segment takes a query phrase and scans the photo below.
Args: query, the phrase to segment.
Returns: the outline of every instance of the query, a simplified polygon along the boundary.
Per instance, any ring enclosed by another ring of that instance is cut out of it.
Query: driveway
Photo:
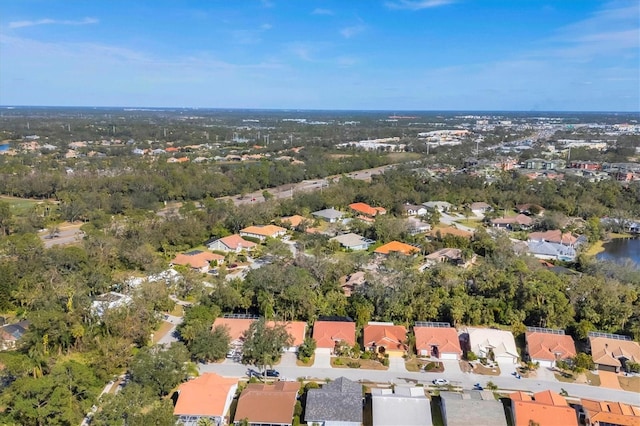
[[[390,357],[389,360],[389,367],[388,371],[390,372],[394,372],[401,373],[407,372],[407,370],[405,366],[405,359],[401,357]]]
[[[536,370],[535,375],[536,379],[538,380],[551,381],[549,382],[557,381],[557,380],[552,369],[545,367],[540,367]]]
[[[511,362],[498,362],[498,365],[500,369],[500,376],[503,377],[512,377],[515,372],[518,365]]]
[[[618,375],[616,373],[604,371],[598,371],[598,375],[601,383],[599,387],[603,387],[611,389],[621,390],[620,384],[618,379]]]
[[[167,333],[158,340],[157,344],[170,346],[174,342],[178,342],[178,335],[176,331],[176,327],[183,322],[183,317],[179,317],[170,315],[166,315],[166,319],[165,322],[171,323],[171,327]]]
[[[330,349],[317,349],[315,352],[315,357],[313,367],[316,368],[331,368],[330,358],[331,359]]]
[[[292,352],[286,352],[282,355],[280,363],[277,365],[280,367],[290,367],[294,368],[297,367],[296,361],[297,357],[296,358],[296,353]]]
[[[453,374],[458,375],[463,374],[460,368],[460,361],[458,360],[440,360],[442,363],[444,367],[445,374]]]

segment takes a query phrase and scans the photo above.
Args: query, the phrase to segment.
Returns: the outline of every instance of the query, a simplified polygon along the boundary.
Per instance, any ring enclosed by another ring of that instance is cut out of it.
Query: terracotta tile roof
[[[509,395],[512,401],[514,420],[515,418],[514,426],[528,426],[533,422],[543,426],[578,426],[576,410],[569,406],[564,397],[552,391],[543,391],[533,395],[533,398],[523,392],[517,392]]]
[[[256,319],[236,318],[216,318],[212,326],[212,329],[220,325],[227,327],[232,342],[234,341],[238,342],[243,340],[245,332],[249,329],[250,326]],[[306,322],[300,321],[283,322],[267,321],[266,323],[267,327],[272,327],[276,324],[280,324],[284,325],[287,332],[292,336],[293,340],[292,346],[298,346],[303,343],[305,336],[307,326]]]
[[[365,326],[363,332],[363,343],[366,348],[373,346],[374,342],[377,347],[383,347],[389,350],[406,350],[407,348],[405,343],[406,339],[406,328],[403,326],[397,326],[392,324],[378,323],[369,323],[369,325]]]
[[[234,421],[239,421],[246,418],[251,423],[291,424],[298,391],[300,386],[299,382],[290,382],[278,381],[274,385],[262,384],[248,384],[244,391],[240,395],[234,419]]]
[[[562,244],[572,245],[577,243],[579,237],[575,236],[569,232],[563,234],[561,230],[549,230],[544,232],[534,232],[529,234],[528,237],[529,240],[540,241],[544,241]]]
[[[224,256],[217,254],[209,252],[202,251],[194,254],[184,253],[179,254],[170,262],[175,265],[190,266],[193,268],[201,269],[209,265],[209,261],[210,262],[215,260],[220,261],[224,260]]]
[[[349,207],[353,210],[357,212],[371,217],[376,216],[377,213],[378,215],[378,210],[377,210],[371,206],[365,203],[359,202],[355,203],[349,204]]]
[[[254,248],[257,244],[251,241],[245,240],[239,234],[235,234],[230,236],[224,237],[219,239],[219,241],[229,248],[233,250],[237,250],[239,248],[244,248],[249,249]]]
[[[267,237],[273,237],[280,233],[286,232],[286,229],[275,225],[263,225],[261,226],[250,226],[241,230],[242,233],[261,235]]]
[[[292,336],[293,340],[292,346],[297,346],[301,345],[304,341],[305,336],[307,327],[307,323],[302,321],[277,322],[273,321],[269,321],[265,324],[269,327],[272,327],[277,324],[284,325],[287,332]]]
[[[355,345],[355,322],[327,321],[315,321],[313,329],[313,338],[316,342],[317,348],[327,348],[334,349],[336,341],[343,341],[351,345]]]
[[[490,223],[497,224],[517,224],[527,226],[531,225],[534,221],[530,217],[523,214],[518,214],[517,216],[513,217],[500,218],[492,219]]]
[[[437,346],[440,353],[454,353],[462,356],[462,352],[457,332],[455,328],[425,327],[414,327],[414,331],[416,343],[416,348],[418,351],[423,350],[431,351],[432,346]]]
[[[388,255],[392,252],[398,252],[407,255],[418,252],[420,250],[413,246],[397,241],[393,241],[383,245],[377,248],[374,252],[380,254]]]
[[[637,342],[625,340],[620,340],[603,337],[589,337],[592,356],[594,363],[615,367],[620,367],[621,365],[619,358],[623,357],[632,362],[640,363],[640,346]]]
[[[622,426],[636,426],[640,425],[640,406],[634,406],[618,402],[604,401],[600,401],[585,399],[581,399],[581,403],[591,424],[598,422],[602,424],[614,424]]]
[[[280,221],[283,223],[287,222],[291,225],[290,226],[294,228],[300,225],[305,219],[303,216],[299,215],[292,215],[294,216],[282,217]]]
[[[212,329],[218,326],[226,326],[232,342],[236,341],[237,342],[243,341],[245,331],[249,329],[250,325],[255,321],[254,319],[232,318],[216,318],[213,324]]]
[[[559,359],[567,359],[576,356],[576,351],[574,342],[572,336],[537,332],[527,332],[525,336],[529,355],[533,360],[540,359],[553,361]]]
[[[238,383],[238,379],[224,378],[214,373],[204,373],[199,377],[182,384],[179,388],[179,395],[174,410],[174,415],[217,416],[224,416],[228,407],[226,406],[229,399],[229,393],[234,394]]]

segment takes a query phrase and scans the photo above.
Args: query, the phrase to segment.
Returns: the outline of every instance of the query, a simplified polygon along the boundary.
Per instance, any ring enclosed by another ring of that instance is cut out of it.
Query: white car
[[[436,379],[432,381],[433,384],[439,386],[444,386],[449,384],[449,381],[445,379]]]

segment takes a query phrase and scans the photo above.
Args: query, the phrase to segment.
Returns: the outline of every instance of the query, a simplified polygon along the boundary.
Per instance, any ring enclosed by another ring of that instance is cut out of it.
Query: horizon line
[[[198,107],[176,106],[116,106],[110,105],[106,106],[94,105],[90,106],[86,105],[19,105],[21,104],[7,105],[2,104],[0,108],[4,109],[27,108],[66,108],[105,109],[147,109],[156,110],[167,109],[190,110],[224,110],[241,111],[245,110],[262,111],[297,111],[320,112],[376,112],[395,113],[418,112],[426,113],[443,112],[453,113],[468,112],[503,112],[526,113],[554,113],[611,114],[640,114],[640,110],[553,110],[497,109],[426,109],[422,110],[418,109],[364,109],[342,108],[287,108],[265,107]]]

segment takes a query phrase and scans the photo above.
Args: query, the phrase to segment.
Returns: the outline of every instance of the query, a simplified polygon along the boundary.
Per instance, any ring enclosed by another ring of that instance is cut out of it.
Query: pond
[[[640,267],[640,238],[616,238],[604,244],[603,246],[605,250],[597,255],[597,259],[618,262],[620,262],[627,258],[628,258],[635,262]]]

